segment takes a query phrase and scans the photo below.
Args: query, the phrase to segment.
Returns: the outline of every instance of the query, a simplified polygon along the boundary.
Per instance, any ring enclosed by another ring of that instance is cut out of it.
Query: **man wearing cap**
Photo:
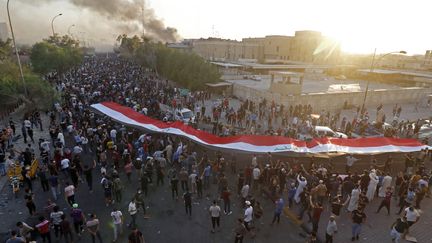
[[[85,231],[84,230],[83,226],[85,219],[85,217],[81,209],[78,208],[78,204],[76,203],[75,203],[71,206],[73,207],[71,211],[70,216],[72,217],[74,226],[75,232],[78,236],[81,236],[81,232]]]
[[[247,230],[250,231],[250,226],[249,228],[251,221],[252,223],[253,215],[253,208],[250,201],[245,201],[246,207],[244,215],[244,224]]]

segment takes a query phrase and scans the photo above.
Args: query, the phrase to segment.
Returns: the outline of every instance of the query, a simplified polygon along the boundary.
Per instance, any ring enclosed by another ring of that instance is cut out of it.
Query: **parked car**
[[[347,138],[349,137],[345,134],[340,132],[336,132],[334,131],[330,128],[326,126],[315,126],[314,129],[317,138],[318,137],[324,137],[343,138]],[[304,141],[310,140],[314,137],[313,136],[312,134],[299,134],[298,137],[301,140],[306,140]]]
[[[174,119],[177,120],[183,121],[185,124],[194,123],[195,121],[195,116],[193,112],[190,109],[184,108],[180,110],[175,110],[175,112]]]

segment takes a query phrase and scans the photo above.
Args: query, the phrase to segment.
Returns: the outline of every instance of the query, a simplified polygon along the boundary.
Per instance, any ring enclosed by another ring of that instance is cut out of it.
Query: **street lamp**
[[[393,54],[407,54],[407,52],[405,51],[393,51],[395,52],[391,52],[381,55],[376,62],[376,63],[380,64],[378,63],[386,56]],[[360,111],[362,115],[363,113],[365,108],[365,104],[367,97],[368,93],[368,89],[370,81],[370,79],[368,79],[365,92],[364,98],[361,110]],[[375,66],[376,51],[376,47],[375,49],[371,63],[370,74],[373,74]]]
[[[9,0],[7,2],[7,11],[9,24],[11,29],[11,33],[13,42],[16,55],[20,72],[21,77],[23,85],[25,98],[26,97],[28,97],[28,91],[27,93],[26,83],[24,77],[22,68],[20,59],[18,50],[15,39],[13,28],[10,16],[9,9]]]
[[[62,13],[59,14],[53,17],[51,22],[52,32],[53,36],[55,36],[54,25],[53,26],[54,21],[57,17],[62,16]]]
[[[72,36],[70,30],[73,26],[74,27],[76,26],[73,24],[68,27],[68,31],[67,31],[69,36]]]

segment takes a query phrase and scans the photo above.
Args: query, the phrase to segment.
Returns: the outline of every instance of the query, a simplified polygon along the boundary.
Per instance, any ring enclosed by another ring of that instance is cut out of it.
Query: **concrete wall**
[[[238,84],[233,84],[233,95],[243,100],[247,99],[257,101],[261,98],[264,98],[270,101],[274,100],[276,103],[283,104],[286,106],[300,104],[310,104],[313,108],[315,112],[319,111],[323,109],[328,110],[341,110],[346,100],[348,104],[360,106],[362,104],[364,97],[364,92],[336,93],[314,93],[304,94],[297,96],[287,96],[267,91],[254,89]],[[373,90],[369,90],[367,98],[366,105],[375,106],[382,104],[411,103],[419,102],[420,103],[424,101],[428,95],[432,94],[432,89],[428,89],[416,87],[412,87],[410,88],[404,88],[388,90],[387,89]]]

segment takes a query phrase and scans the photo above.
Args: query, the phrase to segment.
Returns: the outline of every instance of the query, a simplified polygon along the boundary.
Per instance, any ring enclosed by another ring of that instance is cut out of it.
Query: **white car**
[[[262,78],[261,77],[256,75],[252,75],[250,78],[255,81],[262,81]]]
[[[318,134],[318,137],[326,137],[343,138],[347,138],[349,137],[345,134],[340,132],[336,132],[331,129],[331,128],[324,126],[315,126],[315,133]],[[310,140],[314,137],[310,134],[299,134],[298,137],[301,140]]]
[[[180,120],[184,122],[185,124],[194,123],[195,121],[195,116],[193,112],[190,109],[184,108],[180,110],[177,109],[175,112],[174,120]]]

